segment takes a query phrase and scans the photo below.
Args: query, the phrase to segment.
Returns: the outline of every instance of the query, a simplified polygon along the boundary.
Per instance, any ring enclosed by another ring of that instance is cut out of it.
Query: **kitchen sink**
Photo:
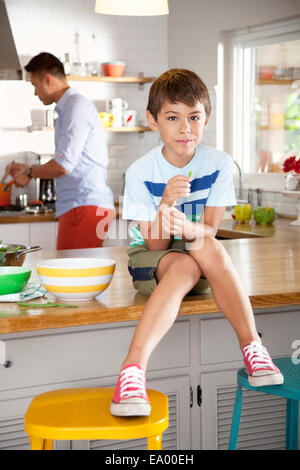
[[[261,238],[264,236],[252,233],[235,230],[219,229],[215,238],[219,240],[239,239],[244,238]]]

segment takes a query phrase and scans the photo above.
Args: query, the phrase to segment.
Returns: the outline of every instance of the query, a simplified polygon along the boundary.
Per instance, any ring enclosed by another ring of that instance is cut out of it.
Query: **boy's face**
[[[182,167],[188,163],[194,155],[196,147],[201,141],[203,136],[204,130],[208,122],[209,116],[207,118],[203,104],[198,101],[193,107],[189,106],[181,102],[173,103],[166,101],[157,116],[157,121],[147,110],[147,117],[149,125],[152,130],[159,131],[161,138],[164,143],[163,153],[169,162],[177,166]]]

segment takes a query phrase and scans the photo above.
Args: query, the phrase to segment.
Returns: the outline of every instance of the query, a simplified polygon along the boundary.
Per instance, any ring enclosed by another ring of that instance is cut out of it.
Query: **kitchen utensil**
[[[102,63],[101,65],[102,71],[105,76],[117,77],[121,77],[123,75],[125,68],[126,63],[123,61],[112,61],[110,62]]]
[[[56,197],[55,196],[54,180],[52,179],[43,179],[42,181],[41,179],[40,197],[42,202],[45,203],[55,202]]]
[[[10,267],[4,266],[6,267],[0,267],[0,295],[10,294],[20,292],[24,288],[28,281],[30,277],[31,273],[31,269],[24,267],[14,267],[8,266]]]
[[[0,184],[0,206],[10,206],[11,204],[11,189],[13,181],[7,184]]]
[[[27,253],[29,253],[40,250],[42,248],[39,246],[34,246],[32,247],[23,245],[19,245],[7,242],[7,243],[0,242],[0,266],[22,266],[24,262]],[[18,251],[16,249],[19,247]]]
[[[118,128],[122,127],[123,119],[123,111],[125,111],[128,107],[128,103],[121,98],[115,98],[106,102],[106,109],[107,111],[112,113],[114,117],[114,120],[112,126]]]
[[[63,258],[59,259],[53,259],[41,261],[37,266],[37,270],[43,285],[46,290],[59,299],[65,301],[86,301],[91,300],[104,291],[110,284],[115,268],[116,261],[112,259],[106,259],[100,258],[96,259],[88,258]]]
[[[17,210],[21,209],[25,209],[28,205],[28,198],[27,194],[19,194],[16,198],[15,203]]]
[[[9,191],[10,186],[14,183],[14,180],[13,180],[9,181],[9,182],[5,184],[5,186],[3,190],[4,192]]]
[[[103,127],[108,127],[112,126],[113,122],[114,122],[114,118],[113,114],[106,112],[101,112],[99,113]]]
[[[137,111],[133,110],[127,110],[123,112],[123,122],[125,127],[132,127],[136,126]]]

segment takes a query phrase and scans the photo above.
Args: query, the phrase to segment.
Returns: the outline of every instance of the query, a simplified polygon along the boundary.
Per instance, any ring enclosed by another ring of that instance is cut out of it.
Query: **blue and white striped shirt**
[[[104,133],[99,115],[94,104],[72,88],[68,89],[58,101],[55,109],[59,116],[55,121],[55,153],[54,160],[64,168],[69,173],[56,179],[56,191],[57,195],[56,208],[56,215],[59,216],[79,206],[91,205],[106,208],[114,208],[112,192],[106,183],[107,173],[108,153]]]
[[[177,199],[176,208],[184,213],[192,221],[199,222],[205,206],[223,207],[236,205],[236,200],[233,182],[233,160],[229,155],[204,144],[199,144],[193,158],[185,167],[179,168],[169,163],[162,154],[163,145],[157,147],[133,163],[126,172],[125,188],[122,219],[141,221],[154,221],[167,182],[173,177],[180,174],[187,176],[193,174],[189,197]],[[131,246],[144,243],[143,238],[136,224],[130,231],[131,241]]]

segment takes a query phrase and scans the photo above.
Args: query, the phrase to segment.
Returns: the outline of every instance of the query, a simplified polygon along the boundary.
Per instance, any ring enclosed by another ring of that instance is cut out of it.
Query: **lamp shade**
[[[95,7],[95,13],[114,15],[139,16],[148,16],[165,15],[169,13],[168,4],[168,0],[96,0]]]

